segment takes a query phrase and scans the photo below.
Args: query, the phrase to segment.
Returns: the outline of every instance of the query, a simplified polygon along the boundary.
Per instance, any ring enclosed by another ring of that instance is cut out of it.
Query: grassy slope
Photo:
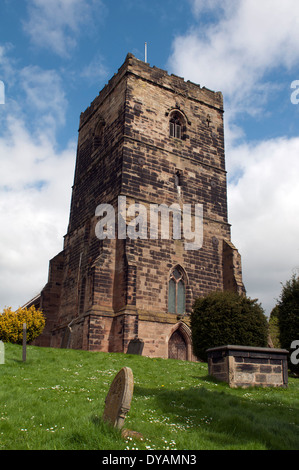
[[[182,362],[173,360],[153,359],[131,355],[96,353],[81,351],[28,347],[26,364],[22,362],[22,347],[14,345],[5,344],[5,364],[0,366],[0,449],[103,449],[107,450],[130,449],[243,449],[299,449],[299,379],[290,379],[288,389],[233,389],[208,377],[206,364]],[[143,433],[143,442],[122,438],[119,431],[112,429],[101,421],[106,396],[114,376],[124,365],[132,368],[134,376],[134,393],[130,411],[125,421],[126,428]]]

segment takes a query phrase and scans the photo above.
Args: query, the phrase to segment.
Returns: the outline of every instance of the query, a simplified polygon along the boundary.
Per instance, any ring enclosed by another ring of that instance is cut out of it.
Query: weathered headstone
[[[133,392],[134,384],[133,373],[131,369],[127,367],[123,367],[118,373],[115,377],[111,385],[108,393],[105,400],[105,407],[103,415],[103,420],[110,423],[113,426],[119,429],[121,429],[124,423],[125,418],[130,409]]]
[[[5,349],[4,344],[1,340],[0,343],[0,364],[4,364],[5,362]]]
[[[144,344],[143,340],[136,338],[137,339],[132,339],[129,343],[127,351],[127,355],[128,354],[142,355]]]

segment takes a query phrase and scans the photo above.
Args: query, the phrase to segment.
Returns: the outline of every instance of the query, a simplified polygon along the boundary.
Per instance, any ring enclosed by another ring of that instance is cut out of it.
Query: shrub
[[[278,307],[278,318],[280,341],[281,347],[290,350],[293,341],[299,341],[299,278],[295,275],[283,286]],[[299,375],[299,364],[293,364],[289,359],[289,366],[291,371]]]
[[[200,359],[207,360],[206,350],[213,347],[228,345],[236,345],[262,347],[267,347],[268,327],[268,323],[262,307],[254,300],[242,295],[227,291],[222,292],[214,292],[204,297],[198,298],[195,302],[191,316],[191,324],[193,347],[194,354]]]
[[[272,310],[270,314],[269,321],[269,334],[273,344],[274,348],[280,348],[281,346],[279,338],[279,322],[278,317],[279,309],[277,304]]]
[[[11,343],[22,344],[23,338],[23,324],[26,323],[27,334],[26,335],[28,344],[31,342],[42,333],[45,325],[45,318],[41,311],[33,306],[29,308],[20,308],[16,311],[12,311],[11,307],[5,308],[3,312],[0,316],[0,340]]]

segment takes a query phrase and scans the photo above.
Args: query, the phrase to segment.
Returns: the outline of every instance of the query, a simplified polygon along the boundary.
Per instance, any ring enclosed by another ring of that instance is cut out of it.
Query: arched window
[[[171,114],[169,123],[169,127],[170,137],[181,139],[183,138],[184,120],[182,114],[177,111],[176,111]]]
[[[102,144],[104,127],[105,126],[105,122],[103,118],[100,118],[98,123],[94,131],[93,138],[93,149],[95,150]]]
[[[186,283],[184,274],[183,269],[178,265],[171,273],[169,278],[168,293],[168,309],[169,313],[181,314],[185,313],[186,295]]]

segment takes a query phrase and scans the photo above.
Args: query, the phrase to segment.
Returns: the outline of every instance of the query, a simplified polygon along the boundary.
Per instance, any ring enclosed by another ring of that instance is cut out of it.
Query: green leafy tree
[[[270,314],[269,321],[269,334],[272,341],[272,343],[275,348],[279,348],[281,347],[280,343],[279,334],[279,318],[278,320],[279,308],[277,304],[272,310]]]
[[[265,347],[267,346],[268,330],[268,323],[264,311],[261,306],[257,301],[236,293],[226,291],[222,292],[214,292],[204,297],[198,298],[195,302],[191,316],[191,326],[194,355],[203,360],[207,360],[206,350],[213,347],[228,345],[235,345]]]
[[[281,347],[289,350],[291,353],[289,357],[289,366],[292,372],[299,374],[299,364],[296,364],[296,357],[292,354],[292,346],[294,343],[299,341],[299,278],[297,275],[293,275],[291,279],[284,284],[282,290],[278,306],[278,318],[280,341]]]

